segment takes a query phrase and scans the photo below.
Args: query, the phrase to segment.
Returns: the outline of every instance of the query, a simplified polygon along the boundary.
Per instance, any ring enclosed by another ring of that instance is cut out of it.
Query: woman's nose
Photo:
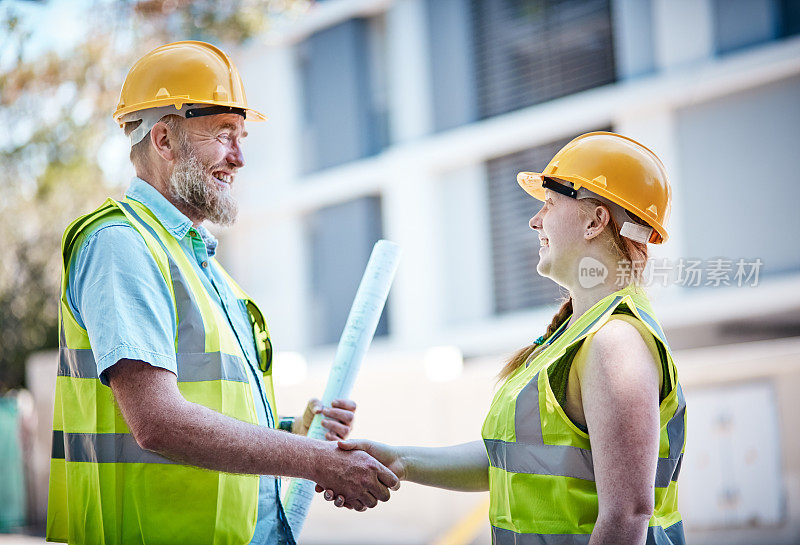
[[[540,212],[535,215],[529,220],[529,225],[531,229],[536,230],[541,228],[541,223]]]

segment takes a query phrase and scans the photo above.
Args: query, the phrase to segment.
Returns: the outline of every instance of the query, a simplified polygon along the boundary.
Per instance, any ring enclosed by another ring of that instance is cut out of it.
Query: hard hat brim
[[[118,108],[113,115],[114,120],[122,127],[122,119],[126,114],[141,110],[172,105],[178,110],[186,103],[226,106],[244,109],[247,113],[246,120],[260,122],[269,119],[264,114],[250,107],[244,107],[240,104],[232,102],[196,101],[176,101],[174,97],[166,99],[155,100],[129,107]]]
[[[517,182],[528,194],[543,202],[545,201],[545,191],[543,187],[544,177],[544,173],[526,172],[519,172],[517,175]]]

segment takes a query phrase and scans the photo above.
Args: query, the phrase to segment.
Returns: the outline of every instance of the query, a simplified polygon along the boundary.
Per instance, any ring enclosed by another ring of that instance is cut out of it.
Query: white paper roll
[[[387,240],[379,240],[374,247],[359,286],[339,342],[324,394],[321,400],[324,406],[329,406],[333,399],[349,397],[363,358],[371,342],[384,306],[399,262],[400,246]],[[285,495],[284,508],[295,539],[298,540],[314,493],[314,482],[302,479],[293,479]],[[307,434],[309,438],[324,440],[326,430],[321,425],[321,415],[316,415]]]

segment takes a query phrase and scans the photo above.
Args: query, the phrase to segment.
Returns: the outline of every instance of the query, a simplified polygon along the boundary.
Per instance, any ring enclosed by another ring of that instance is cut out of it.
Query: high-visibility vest
[[[581,342],[604,325],[615,311],[629,313],[641,320],[655,337],[659,352],[668,365],[663,380],[668,382],[668,394],[660,404],[660,443],[654,487],[655,505],[647,530],[647,544],[685,544],[681,516],[677,508],[677,483],[685,442],[685,401],[667,341],[646,296],[631,285],[599,301],[529,362],[515,371],[496,393],[483,426],[482,434],[489,459],[490,517],[493,541],[496,545],[559,544],[587,544],[598,517],[598,501],[589,435],[578,428],[567,416],[552,389],[548,372],[563,358],[574,357]]]
[[[183,398],[250,424],[258,424],[255,402],[248,377],[249,370],[243,350],[223,311],[210,297],[179,243],[144,205],[130,198],[120,202],[109,199],[98,210],[75,220],[67,229],[62,240],[63,269],[60,308],[60,362],[56,384],[46,537],[49,541],[101,544],[247,544],[256,528],[259,476],[231,474],[181,464],[139,447],[120,413],[110,388],[100,382],[88,335],[73,316],[66,295],[70,257],[80,234],[112,219],[125,219],[143,238],[172,295],[176,319],[177,383]],[[246,301],[268,398],[268,416],[275,414],[271,364],[272,348],[262,313],[213,258],[210,265],[222,271],[237,298]]]

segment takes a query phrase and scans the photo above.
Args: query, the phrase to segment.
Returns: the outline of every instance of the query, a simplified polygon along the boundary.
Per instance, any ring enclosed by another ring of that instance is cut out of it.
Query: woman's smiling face
[[[537,271],[540,275],[548,277],[565,286],[569,285],[576,273],[578,262],[585,253],[587,242],[584,236],[584,215],[577,200],[545,188],[545,202],[537,214],[533,216],[529,222],[530,227],[537,231],[540,240],[539,259]]]

